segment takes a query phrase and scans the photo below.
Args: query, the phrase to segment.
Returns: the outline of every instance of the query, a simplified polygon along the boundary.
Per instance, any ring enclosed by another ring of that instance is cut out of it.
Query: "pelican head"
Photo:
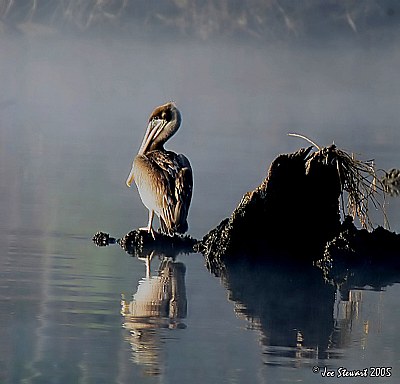
[[[181,122],[181,114],[173,102],[169,102],[154,109],[148,120],[148,124],[143,141],[139,150],[139,154],[142,155],[150,151],[157,149],[162,149],[165,142],[176,133],[180,126]]]

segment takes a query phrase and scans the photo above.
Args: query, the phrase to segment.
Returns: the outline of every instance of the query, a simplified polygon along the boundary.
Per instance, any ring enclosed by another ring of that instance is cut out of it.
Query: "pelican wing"
[[[193,184],[192,171],[189,160],[183,155],[178,155],[173,152],[152,151],[152,160],[156,162],[161,172],[159,176],[163,179],[164,183],[159,183],[165,187],[160,203],[160,216],[161,226],[164,232],[171,234],[175,232],[182,233],[186,232],[188,228],[187,217],[191,200]]]
[[[175,196],[176,200],[175,213],[175,221],[177,228],[176,227],[177,232],[182,233],[186,232],[188,228],[187,219],[189,208],[191,201],[192,196],[193,182],[192,169],[189,161],[184,155],[180,154],[178,156],[181,167],[175,180]]]

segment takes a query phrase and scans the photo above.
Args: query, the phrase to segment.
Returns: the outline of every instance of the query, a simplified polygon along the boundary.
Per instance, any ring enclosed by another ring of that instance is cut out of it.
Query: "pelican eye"
[[[162,119],[169,121],[171,118],[171,113],[168,109],[167,111],[162,112]]]

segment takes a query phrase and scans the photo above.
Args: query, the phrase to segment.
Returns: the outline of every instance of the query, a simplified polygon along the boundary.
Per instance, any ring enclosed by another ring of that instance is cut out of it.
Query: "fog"
[[[182,112],[183,122],[181,129],[167,145],[169,149],[184,153],[190,158],[194,170],[195,186],[191,215],[200,219],[194,227],[195,235],[201,235],[230,213],[244,192],[257,186],[265,175],[270,162],[280,153],[295,150],[309,143],[286,135],[290,132],[302,133],[320,145],[336,144],[364,159],[374,158],[379,168],[400,166],[393,157],[399,140],[400,50],[395,44],[359,44],[341,39],[332,39],[326,44],[241,43],[217,41],[133,39],[106,36],[98,37],[72,37],[45,28],[17,36],[0,36],[0,82],[2,86],[0,118],[2,172],[15,176],[14,188],[35,188],[40,200],[45,192],[49,202],[62,192],[74,201],[84,198],[103,203],[101,209],[112,215],[112,206],[119,203],[145,223],[146,214],[136,192],[125,188],[124,183],[132,160],[140,144],[149,114],[154,107],[169,100],[174,100]],[[1,189],[10,196],[15,195],[6,184]],[[40,180],[46,191],[38,190],[34,180]],[[126,223],[114,223],[120,231]],[[70,197],[71,190],[75,190],[76,197]],[[104,201],[114,202],[105,208]],[[78,173],[83,163],[87,168]]]

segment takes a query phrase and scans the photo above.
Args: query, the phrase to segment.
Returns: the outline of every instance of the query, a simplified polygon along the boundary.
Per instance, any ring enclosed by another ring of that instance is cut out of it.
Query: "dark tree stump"
[[[232,260],[246,254],[253,258],[266,258],[269,254],[276,258],[276,254],[293,255],[302,260],[316,260],[323,250],[326,242],[338,233],[340,227],[339,200],[341,189],[339,177],[334,159],[336,147],[332,146],[310,155],[311,148],[301,149],[295,153],[278,156],[271,165],[267,176],[260,186],[253,191],[245,194],[230,218],[223,220],[218,227],[210,231],[201,241],[197,247],[205,255],[208,266],[212,269],[219,268],[228,258]]]

